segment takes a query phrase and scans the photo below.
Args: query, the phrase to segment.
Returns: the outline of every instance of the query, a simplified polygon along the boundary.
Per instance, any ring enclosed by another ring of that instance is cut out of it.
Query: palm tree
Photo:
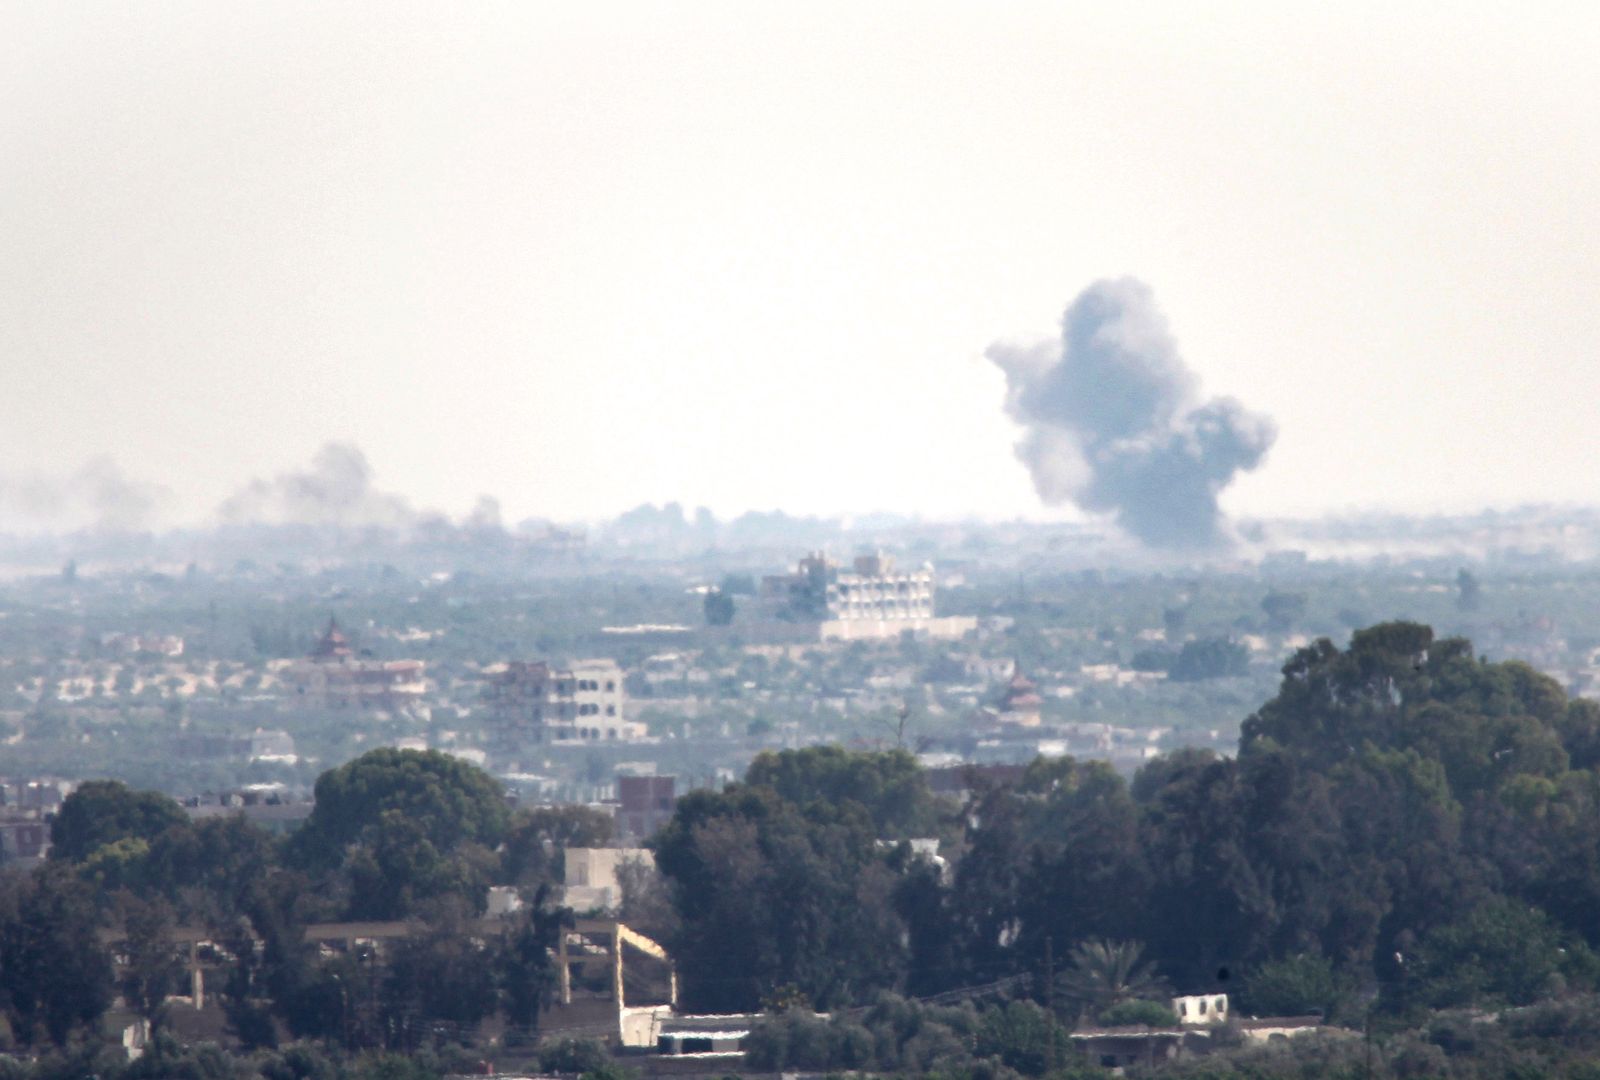
[[[1094,1016],[1124,1001],[1160,996],[1165,990],[1164,982],[1156,976],[1151,963],[1139,964],[1144,945],[1135,941],[1118,942],[1102,939],[1081,942],[1072,950],[1068,969],[1058,977],[1058,983],[1066,995]]]

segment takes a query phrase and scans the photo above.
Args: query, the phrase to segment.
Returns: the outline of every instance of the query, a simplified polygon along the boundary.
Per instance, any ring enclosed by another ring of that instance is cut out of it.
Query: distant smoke
[[[361,449],[349,443],[329,442],[320,449],[307,470],[283,473],[270,480],[255,479],[227,499],[217,511],[224,523],[295,524],[345,526],[377,526],[400,527],[413,523],[417,516],[403,497],[374,489],[372,482],[373,470]]]
[[[463,528],[474,534],[500,533],[504,530],[500,500],[490,495],[484,494],[479,496],[473,508],[463,522]]]
[[[42,530],[55,531],[87,528],[110,532],[140,531],[152,526],[169,493],[163,487],[130,479],[112,459],[103,456],[92,459],[74,473],[64,477],[33,473],[17,476],[0,476],[0,532]]]
[[[1133,279],[1096,282],[1079,295],[1064,314],[1062,339],[1029,346],[993,344],[985,354],[1004,371],[1007,381],[1006,411],[1027,429],[1015,452],[1030,470],[1036,491],[1047,504],[1071,502],[1086,510],[1112,514],[1119,525],[1148,545],[1172,548],[1207,548],[1227,542],[1227,530],[1216,499],[1238,473],[1257,467],[1277,436],[1269,417],[1247,411],[1231,397],[1199,402],[1197,377],[1185,366],[1148,285]]]

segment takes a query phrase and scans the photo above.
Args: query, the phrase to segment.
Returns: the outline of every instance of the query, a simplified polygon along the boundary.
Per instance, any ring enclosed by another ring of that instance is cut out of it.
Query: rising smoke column
[[[154,526],[172,495],[165,487],[131,478],[108,456],[92,458],[76,471],[65,476],[39,473],[0,474],[0,531],[48,531],[87,529],[102,532],[137,532]]]
[[[218,509],[218,516],[225,524],[294,524],[355,527],[364,526],[404,527],[414,523],[418,517],[403,497],[377,489],[373,483],[373,470],[364,453],[352,443],[328,442],[318,451],[309,467],[276,475],[272,480],[254,479],[227,499]]]
[[[1149,287],[1136,279],[1096,281],[1075,299],[1063,316],[1061,340],[1022,346],[995,343],[985,354],[1006,373],[1006,412],[1026,429],[1015,453],[1028,466],[1037,493],[1048,504],[1071,502],[1085,510],[1111,514],[1121,527],[1147,545],[1169,548],[1208,548],[1223,545],[1229,538],[1217,498],[1238,473],[1257,467],[1277,436],[1269,417],[1247,411],[1231,397],[1199,401],[1197,378],[1184,364]]]

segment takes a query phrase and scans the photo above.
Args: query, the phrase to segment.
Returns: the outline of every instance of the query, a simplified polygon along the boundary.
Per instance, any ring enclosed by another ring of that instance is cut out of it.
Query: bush
[[[1246,975],[1242,1005],[1252,1014],[1258,1016],[1298,1016],[1316,1013],[1331,1018],[1348,995],[1347,988],[1337,976],[1328,960],[1320,955],[1302,954],[1262,963]]]
[[[974,1052],[978,1057],[997,1057],[1007,1067],[1029,1076],[1041,1076],[1051,1064],[1062,1060],[1068,1055],[1065,1034],[1046,1011],[1031,1002],[1017,1001],[1000,1008],[989,1009],[981,1014]]]
[[[586,1074],[600,1071],[611,1065],[611,1056],[604,1044],[593,1039],[562,1038],[541,1043],[538,1049],[539,1068],[545,1072]]]
[[[1109,1027],[1127,1026],[1170,1027],[1178,1026],[1178,1019],[1170,1007],[1157,1001],[1142,999],[1122,1002],[1099,1013],[1098,1021],[1102,1026]]]

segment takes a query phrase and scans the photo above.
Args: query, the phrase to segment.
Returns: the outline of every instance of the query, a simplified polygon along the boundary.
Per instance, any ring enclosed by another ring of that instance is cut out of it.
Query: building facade
[[[615,816],[618,834],[626,838],[641,840],[649,838],[672,818],[676,804],[676,778],[672,776],[624,776],[617,776],[617,808]]]
[[[975,619],[936,616],[934,570],[928,563],[911,570],[897,570],[892,557],[881,553],[857,556],[847,570],[817,551],[800,560],[792,574],[764,577],[759,597],[769,617],[783,622],[813,624],[820,640],[892,639],[906,632],[937,638],[958,638],[977,628]]]
[[[641,738],[645,733],[644,725],[626,720],[622,670],[613,660],[580,660],[568,668],[557,668],[545,662],[512,662],[490,676],[484,696],[491,739],[500,753],[513,755],[526,746],[551,742],[615,742]]]
[[[384,661],[356,657],[346,636],[335,620],[330,619],[328,627],[307,658],[289,664],[283,671],[284,681],[298,692],[326,706],[393,709],[419,702],[427,692],[424,662],[417,660]]]

